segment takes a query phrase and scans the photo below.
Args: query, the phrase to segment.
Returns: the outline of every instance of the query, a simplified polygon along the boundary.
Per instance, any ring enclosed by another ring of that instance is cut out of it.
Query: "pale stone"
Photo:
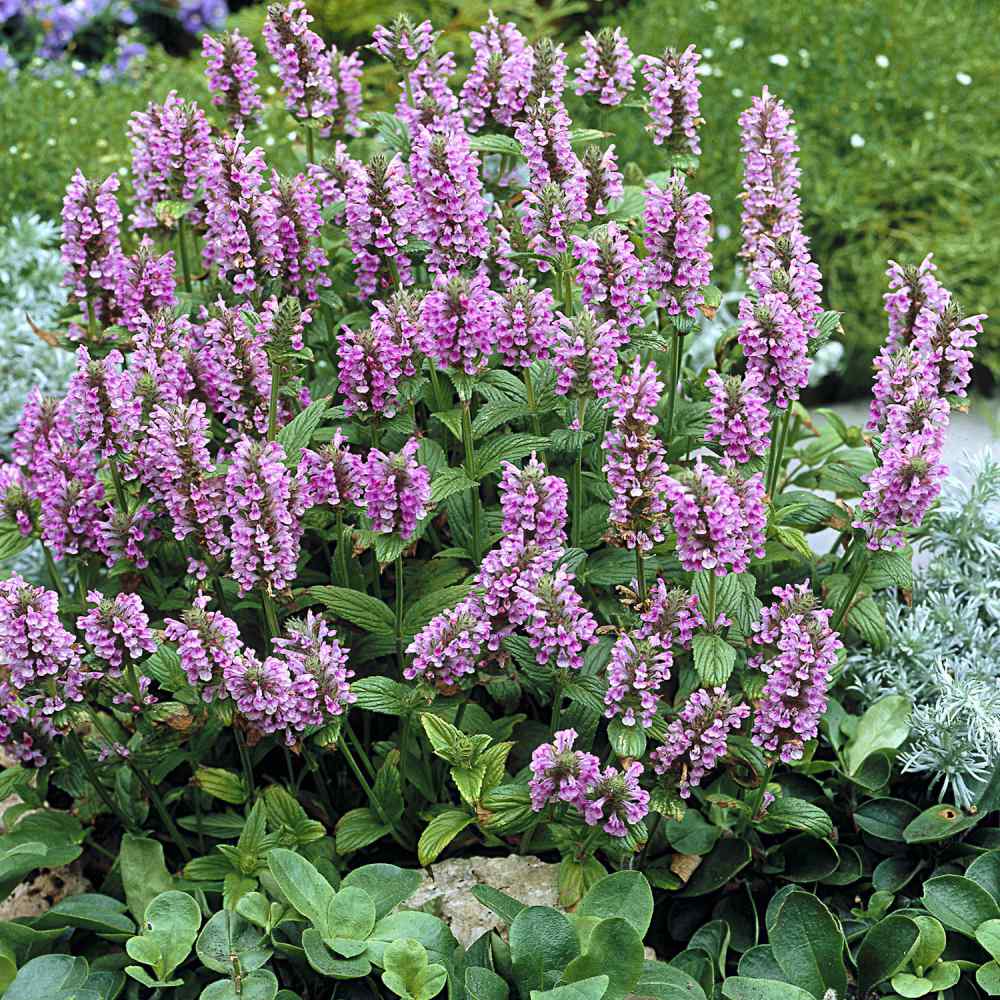
[[[405,904],[407,909],[423,909],[436,914],[449,925],[457,940],[466,948],[485,932],[503,926],[503,922],[490,910],[477,901],[470,891],[477,885],[488,885],[509,895],[528,906],[558,907],[558,864],[546,863],[533,856],[512,855],[498,858],[468,858],[452,859],[433,864],[421,885]]]
[[[92,885],[79,871],[75,864],[63,867],[41,871],[34,877],[18,885],[5,900],[0,901],[0,921],[8,921],[18,918],[36,917],[44,913],[61,900],[65,898],[92,890]]]

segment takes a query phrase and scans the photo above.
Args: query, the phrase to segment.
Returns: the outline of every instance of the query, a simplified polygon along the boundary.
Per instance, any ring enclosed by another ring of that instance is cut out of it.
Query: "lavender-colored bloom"
[[[787,408],[808,384],[810,361],[807,353],[809,333],[802,323],[801,318],[785,294],[778,292],[766,292],[755,302],[747,296],[740,300],[738,312],[740,323],[738,338],[747,359],[747,371],[754,372],[759,384],[780,408]]]
[[[49,447],[56,433],[56,421],[61,400],[51,397],[43,396],[38,388],[34,388],[29,393],[24,405],[18,425],[13,437],[12,456],[16,464],[29,470],[34,467],[42,455]]]
[[[344,442],[342,434],[338,428],[331,441],[321,446],[318,451],[303,450],[298,473],[304,484],[303,489],[309,505],[327,504],[334,508],[360,503],[364,489],[365,467],[362,459],[351,452]]]
[[[223,26],[229,13],[229,9],[226,0],[179,0],[178,17],[184,29],[192,35],[198,35],[209,29],[216,30]]]
[[[760,532],[760,515],[763,510],[761,474],[755,474],[743,489],[734,479],[713,472],[699,456],[693,469],[681,473],[678,479],[670,479],[667,488],[673,522],[677,537],[677,552],[683,567],[688,571],[713,570],[718,577],[730,572],[743,573],[748,568],[751,555],[763,557],[763,538]]]
[[[648,588],[648,606],[640,611],[641,625],[636,633],[636,637],[667,649],[677,645],[683,648],[690,648],[695,631],[706,623],[698,607],[698,597],[678,588],[668,589],[663,578],[659,578]]]
[[[539,546],[555,548],[565,545],[566,533],[568,487],[561,477],[546,474],[546,468],[533,454],[521,470],[509,462],[505,462],[499,485],[502,516],[501,531],[506,535],[519,531],[528,539],[533,539]]]
[[[430,354],[430,339],[423,324],[422,309],[424,293],[398,288],[388,299],[374,301],[371,326],[385,342],[393,344],[400,351],[403,374],[409,377],[415,375],[420,366],[422,355]]]
[[[754,744],[766,750],[779,753],[782,761],[786,763],[802,758],[804,742],[816,737],[820,720],[827,707],[827,689],[830,673],[837,661],[837,653],[843,646],[838,633],[829,627],[832,610],[822,608],[806,582],[797,586],[777,587],[772,591],[779,601],[762,610],[760,622],[754,624],[754,642],[765,650],[749,659],[748,666],[763,670],[767,677],[761,697],[757,703],[751,738]]]
[[[120,676],[125,660],[136,661],[144,654],[155,651],[156,645],[140,595],[121,593],[110,600],[98,591],[92,590],[87,593],[87,603],[92,606],[88,613],[77,618],[77,627],[84,633],[84,638],[99,658],[107,663],[109,676]]]
[[[506,367],[528,368],[535,360],[547,360],[557,333],[554,299],[551,289],[533,290],[526,279],[520,278],[508,284],[501,300],[497,318],[497,346]]]
[[[582,166],[570,143],[570,133],[572,122],[562,103],[552,99],[542,99],[528,110],[525,118],[517,123],[514,128],[515,137],[522,147],[528,166],[532,188],[538,189],[551,181],[566,187],[568,181],[582,173]]]
[[[62,259],[67,269],[63,283],[79,303],[92,307],[97,319],[106,319],[113,314],[116,295],[122,280],[125,264],[120,242],[119,229],[122,217],[116,196],[119,185],[117,176],[112,174],[99,184],[89,180],[77,169],[68,185],[62,207]]]
[[[321,208],[326,211],[333,210],[330,217],[332,222],[338,226],[343,225],[346,217],[346,191],[348,182],[355,172],[363,169],[363,165],[349,155],[346,145],[340,141],[336,141],[333,155],[325,157],[320,163],[310,163],[307,167],[307,174],[316,190]]]
[[[205,405],[198,399],[186,404],[168,407],[157,406],[152,413],[147,436],[143,446],[143,481],[155,498],[165,506],[171,518],[174,537],[181,541],[192,532],[213,557],[222,559],[228,544],[222,525],[224,498],[222,477],[214,475],[214,463],[209,453],[209,422]]]
[[[585,218],[608,213],[611,201],[621,197],[624,193],[623,177],[618,167],[614,144],[602,151],[598,145],[587,145],[580,161],[586,185],[586,211]]]
[[[135,228],[152,228],[160,224],[156,214],[158,203],[165,201],[195,202],[204,179],[211,152],[211,129],[205,114],[195,103],[183,101],[175,91],[170,91],[161,105],[149,103],[145,112],[135,112],[129,120],[128,132],[132,148],[132,172],[136,206],[132,218]],[[195,222],[201,213],[199,209],[187,216]]]
[[[531,648],[535,650],[537,663],[544,664],[551,662],[556,669],[580,669],[583,665],[583,655],[587,647],[595,643],[597,623],[593,616],[584,606],[579,594],[572,585],[574,575],[560,566],[552,573],[547,573],[532,585],[521,581],[516,588],[517,598],[509,613],[511,624],[522,626],[527,634]]]
[[[564,803],[579,807],[583,801],[586,792],[600,777],[600,762],[596,755],[573,749],[578,734],[573,728],[555,732],[553,742],[539,745],[533,752],[530,768],[533,776],[529,784],[532,811],[539,812],[549,803],[559,804]]]
[[[708,197],[698,192],[689,193],[683,175],[675,173],[664,190],[652,182],[647,186],[644,219],[648,256],[644,261],[644,284],[657,305],[673,316],[683,313],[693,318],[704,299],[703,290],[711,281],[712,259],[708,247],[711,240],[710,225],[711,206]]]
[[[390,158],[383,154],[376,154],[366,167],[355,169],[348,174],[345,186],[346,214],[349,242],[354,253],[359,298],[365,299],[394,284],[409,285],[413,283],[412,264],[403,247],[414,229],[414,192],[407,179],[405,166],[398,156]]]
[[[928,254],[918,266],[903,266],[890,259],[886,273],[889,280],[889,291],[884,296],[885,309],[888,319],[889,331],[886,346],[890,351],[912,344],[919,331],[930,332],[936,325],[950,300],[950,294],[939,282],[935,276],[937,268],[933,261],[933,254]]]
[[[109,568],[114,567],[120,559],[130,560],[138,570],[145,569],[149,564],[148,551],[149,547],[148,543],[160,537],[159,531],[151,526],[154,516],[153,510],[143,505],[132,511],[122,511],[111,509],[108,515],[98,526],[98,546]]]
[[[484,370],[496,345],[501,305],[500,297],[490,289],[488,276],[482,270],[471,278],[441,274],[436,277],[433,288],[423,299],[421,315],[426,337],[427,352],[433,363],[443,366],[452,366],[472,375]]]
[[[670,723],[664,744],[651,753],[650,758],[657,775],[668,775],[677,783],[678,793],[683,800],[690,797],[692,788],[699,786],[704,778],[727,753],[729,732],[739,728],[750,715],[750,707],[744,704],[734,705],[723,687],[700,689],[692,693],[677,718]]]
[[[769,430],[770,424],[765,395],[759,389],[761,377],[760,372],[752,371],[742,377],[730,375],[724,376],[711,369],[705,383],[712,396],[709,414],[710,422],[705,434],[705,441],[718,441],[728,459],[740,464],[748,462],[754,456],[763,456],[770,443]]]
[[[622,724],[631,727],[638,723],[643,728],[651,727],[659,702],[660,687],[670,678],[673,659],[670,649],[646,639],[639,639],[632,635],[622,634],[612,648],[608,671],[608,688],[604,700],[606,706],[605,717],[610,718],[621,717]]]
[[[202,53],[206,60],[205,74],[212,94],[212,103],[226,112],[230,126],[235,129],[256,123],[263,108],[257,83],[256,58],[252,43],[236,29],[225,33],[219,39],[206,34],[202,40]]]
[[[419,465],[414,457],[419,447],[419,441],[412,437],[398,452],[389,454],[373,448],[369,453],[364,469],[364,507],[376,533],[397,533],[404,541],[412,538],[418,523],[427,513],[430,500],[430,474],[426,467]]]
[[[27,767],[43,767],[48,761],[49,746],[58,732],[45,712],[44,698],[39,694],[26,694],[14,688],[5,680],[0,680],[0,746],[9,758]]]
[[[567,70],[567,59],[564,46],[548,37],[544,36],[531,46],[532,65],[531,74],[531,87],[528,97],[529,104],[546,98],[560,100],[565,89]]]
[[[583,183],[580,199],[570,198],[562,186],[554,182],[547,183],[539,190],[530,187],[523,192],[523,210],[522,224],[524,233],[529,237],[528,248],[533,253],[553,257],[566,253],[569,249],[569,229],[573,223],[581,219],[586,210],[586,178],[582,170],[579,175]],[[539,271],[548,271],[551,265],[546,260],[539,260],[536,265]]]
[[[649,810],[650,794],[639,786],[639,779],[644,769],[640,763],[634,762],[621,772],[610,765],[588,787],[584,801],[581,805],[584,819],[588,825],[595,826],[603,821],[603,831],[614,837],[624,837],[628,831],[628,826],[638,823],[646,816]]]
[[[497,649],[502,638],[512,632],[515,624],[520,624],[525,607],[519,603],[519,588],[531,589],[538,585],[544,575],[552,570],[561,553],[560,549],[541,545],[535,539],[525,538],[524,532],[516,531],[501,538],[500,544],[484,556],[475,581],[483,608],[491,620],[492,632],[489,642],[491,651]],[[514,611],[515,603],[519,607]]]
[[[291,0],[286,4],[269,5],[263,29],[264,40],[271,55],[277,64],[287,107],[296,117],[306,119],[323,119],[337,111],[339,86],[332,73],[330,55],[320,37],[308,27],[314,18],[309,13],[303,0]]]
[[[627,343],[630,327],[642,325],[641,308],[645,295],[642,265],[626,232],[611,221],[592,240],[572,236],[573,256],[577,263],[577,281],[582,291],[582,302],[593,309],[600,319],[613,319],[619,332],[620,343]]]
[[[402,347],[384,333],[384,328],[371,327],[357,332],[346,326],[341,327],[338,346],[339,368],[339,390],[343,394],[345,415],[351,416],[357,413],[370,413],[390,418],[396,414],[399,403],[399,392],[404,363],[407,357]]]
[[[447,52],[435,58],[429,54],[407,75],[408,87],[401,95],[396,106],[396,115],[414,132],[420,127],[439,132],[446,132],[464,129],[465,125],[459,106],[459,99],[447,82],[455,72],[455,58],[453,53]]]
[[[577,70],[575,78],[575,93],[579,96],[596,93],[600,105],[615,106],[621,103],[633,89],[634,83],[633,56],[626,37],[619,27],[602,29],[596,37],[589,31],[583,36],[584,62]]]
[[[448,272],[487,256],[490,242],[486,222],[488,214],[479,173],[480,163],[478,155],[470,149],[468,134],[459,129],[439,134],[421,126],[414,134],[409,164],[415,198],[413,213],[415,235],[431,244],[426,260],[428,267],[434,272]]]
[[[79,440],[96,448],[105,458],[114,455],[116,451],[128,451],[139,424],[141,403],[134,397],[134,384],[131,375],[123,369],[124,357],[115,349],[100,360],[92,359],[86,347],[79,347],[76,354],[77,369],[70,378],[65,396],[59,407],[56,422],[57,431],[65,441]]]
[[[671,481],[668,475],[664,446],[655,433],[657,419],[655,412],[663,387],[657,378],[656,365],[651,361],[644,369],[638,355],[633,361],[631,371],[612,389],[608,404],[613,414],[612,425],[606,433],[603,446],[605,454],[604,472],[613,493],[609,514],[609,534],[618,542],[628,547],[648,551],[665,537],[663,529],[666,519],[668,490]]]
[[[532,86],[533,53],[524,36],[513,23],[502,24],[491,12],[488,19],[481,29],[470,33],[470,42],[473,52],[473,64],[462,87],[460,100],[471,130],[476,131],[485,124],[487,116],[491,115],[498,124],[509,127],[524,108]]]
[[[914,435],[908,439],[899,439],[895,436],[879,451],[879,463],[873,471],[863,478],[868,487],[859,504],[859,519],[854,522],[855,527],[863,528],[868,535],[868,547],[873,550],[883,549],[890,550],[902,547],[905,541],[901,529],[905,526],[918,526],[940,492],[941,484],[949,470],[940,462],[941,444],[934,431]]]
[[[401,70],[414,66],[431,51],[439,33],[435,32],[430,21],[425,20],[415,25],[406,14],[400,14],[391,23],[389,27],[380,24],[375,27],[373,34],[373,41],[368,47],[380,55],[397,69]]]
[[[148,240],[144,240],[134,254],[125,259],[117,295],[117,309],[119,322],[134,334],[154,315],[161,310],[172,309],[176,304],[175,260],[171,250],[157,256]]]
[[[937,391],[942,395],[966,396],[972,373],[973,350],[977,344],[977,335],[982,334],[982,321],[987,318],[985,314],[966,317],[957,302],[950,300],[933,328],[918,330],[914,343],[916,348],[929,359],[937,374]]]
[[[225,667],[223,673],[226,692],[232,698],[236,708],[245,721],[250,724],[253,740],[286,729],[292,704],[292,677],[288,663],[280,657],[270,655],[262,662],[251,649],[245,649]],[[290,745],[294,740],[289,732],[286,737]]]
[[[319,239],[323,221],[317,200],[317,191],[307,175],[300,174],[290,178],[282,178],[274,171],[268,196],[261,202],[257,219],[260,234],[268,234],[262,241],[268,258],[259,262],[271,276],[279,278],[286,294],[296,294],[314,302],[319,296],[319,288],[329,286],[332,281],[325,272],[329,261]]]
[[[34,531],[34,516],[29,481],[18,465],[0,462],[0,518],[17,525],[21,535],[28,536]]]
[[[81,672],[80,650],[74,638],[63,626],[58,615],[58,598],[55,592],[32,586],[16,573],[0,583],[0,680],[18,692],[36,685],[46,691],[40,705],[42,714],[51,715],[63,709],[67,701],[81,701],[83,696],[82,684],[93,675]]]
[[[471,596],[455,607],[439,614],[418,632],[405,651],[414,657],[404,671],[406,680],[421,679],[443,690],[449,690],[461,685],[465,677],[474,674],[480,657],[488,647],[491,634],[490,622],[478,598]]]
[[[342,646],[333,628],[310,611],[304,619],[294,619],[285,624],[285,636],[274,639],[275,650],[287,663],[291,678],[291,689],[288,703],[283,708],[284,723],[293,732],[302,732],[306,727],[323,725],[342,715],[357,697],[350,689],[350,680],[355,674],[348,666],[348,650]]]
[[[261,585],[269,594],[285,590],[295,578],[301,532],[302,499],[298,485],[284,463],[285,451],[276,441],[261,442],[244,437],[236,444],[225,482],[225,507],[232,518],[231,543],[232,574],[242,595]]]
[[[762,240],[772,241],[781,236],[788,236],[801,230],[801,215],[799,193],[800,171],[796,154],[799,150],[792,113],[781,100],[772,96],[765,85],[760,97],[753,98],[752,105],[740,116],[741,146],[744,157],[743,204],[741,217],[743,242],[742,255],[752,263],[756,261]]]
[[[641,56],[640,60],[645,92],[648,96],[650,121],[647,127],[656,146],[666,143],[674,153],[687,152],[700,156],[701,150],[698,130],[702,122],[700,115],[701,90],[697,69],[702,57],[691,44],[681,54],[671,48],[666,49],[661,57]]]
[[[211,701],[217,696],[226,697],[225,687],[220,687],[226,669],[231,669],[244,650],[237,624],[220,612],[206,610],[210,598],[204,593],[199,593],[192,601],[193,607],[183,612],[179,620],[167,618],[163,621],[166,639],[177,643],[181,666],[192,686],[201,689],[204,700]]]
[[[598,399],[607,399],[611,394],[618,357],[619,337],[613,319],[600,323],[589,307],[585,307],[572,318],[561,316],[553,351],[553,364],[557,373],[556,394],[580,397],[594,396]]]

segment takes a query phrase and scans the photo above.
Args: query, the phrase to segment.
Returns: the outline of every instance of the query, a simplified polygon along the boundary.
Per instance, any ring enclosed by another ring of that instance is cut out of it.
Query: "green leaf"
[[[421,834],[418,845],[418,860],[423,867],[434,862],[440,854],[456,836],[475,821],[475,817],[459,810],[448,810],[433,817]]]
[[[988,892],[971,879],[956,875],[941,875],[928,880],[923,886],[923,903],[926,909],[947,927],[974,938],[976,928],[985,921],[1000,918],[1000,907]]]
[[[179,691],[187,685],[187,678],[181,666],[180,656],[174,647],[165,643],[160,643],[155,651],[140,665],[140,673],[150,677],[163,687],[172,692]]]
[[[278,431],[277,440],[285,450],[287,464],[294,468],[298,465],[302,449],[308,447],[328,408],[328,399],[320,399],[313,402]]]
[[[246,802],[249,793],[242,776],[233,771],[215,767],[199,767],[194,774],[193,781],[196,786],[213,797],[221,801],[236,805]]]
[[[505,893],[490,886],[482,885],[472,886],[470,892],[481,904],[494,912],[509,926],[520,912],[527,906]]]
[[[347,854],[361,849],[389,834],[390,830],[369,807],[359,807],[344,814],[336,824],[336,845],[338,853]]]
[[[782,903],[770,935],[770,941],[776,959],[790,981],[811,993],[819,1000],[827,990],[833,989],[838,997],[845,995],[847,990],[847,973],[843,955],[846,944],[839,922],[822,902],[810,893],[796,891],[789,894]]]
[[[498,134],[485,133],[469,137],[469,147],[476,152],[490,153],[523,158],[524,154],[519,142],[510,136]]]
[[[984,817],[979,814],[967,815],[951,804],[938,804],[927,809],[909,823],[903,831],[903,837],[906,843],[931,843],[943,840],[972,828]]]
[[[361,978],[371,973],[371,963],[367,957],[360,956],[343,959],[336,958],[324,943],[318,931],[314,928],[307,928],[302,935],[302,946],[309,964],[322,975],[338,979],[348,979]]]
[[[865,802],[854,811],[854,821],[860,829],[869,834],[884,840],[897,842],[902,840],[903,831],[908,824],[918,813],[918,809],[909,802],[892,798],[884,797]]]
[[[764,832],[773,833],[791,829],[803,831],[816,837],[823,838],[832,833],[833,825],[831,818],[822,808],[802,799],[786,796],[782,796],[774,801],[768,808],[765,818],[755,826]]]
[[[996,961],[1000,961],[1000,919],[991,919],[985,921],[976,928],[975,937],[977,941],[991,956]]]
[[[404,715],[410,706],[410,688],[391,678],[382,676],[373,676],[360,679],[351,684],[351,692],[357,696],[356,704],[359,708],[390,715]]]
[[[682,970],[661,961],[649,960],[644,962],[642,973],[634,989],[635,996],[651,997],[655,1000],[706,1000],[706,996],[700,985],[690,976]]]
[[[645,730],[639,725],[628,726],[623,723],[620,716],[616,716],[608,725],[607,735],[616,755],[620,757],[636,758],[644,755],[646,747],[646,737]]]
[[[598,975],[587,979],[560,986],[553,989],[544,991],[534,990],[530,991],[530,1000],[599,1000],[607,994],[609,979],[608,975]]]
[[[213,971],[228,975],[240,972],[249,972],[260,968],[270,959],[272,952],[263,933],[238,914],[224,909],[212,915],[202,930],[196,942],[196,952],[202,964]]]
[[[415,892],[421,883],[421,873],[415,870],[403,869],[391,864],[375,863],[355,869],[345,876],[340,888],[357,887],[364,889],[372,899],[375,907],[376,916],[379,920],[386,915],[396,906],[403,902]]]
[[[432,479],[430,502],[435,505],[441,503],[453,494],[468,490],[476,486],[476,481],[469,478],[464,469],[456,468],[447,468]]]
[[[369,936],[376,923],[376,912],[374,902],[365,890],[357,886],[341,887],[330,903],[325,926],[329,929],[323,936],[333,943],[334,950],[351,957],[339,944],[341,938],[351,942],[362,942]]]
[[[998,903],[1000,903],[1000,850],[991,850],[974,859],[965,872],[966,877],[970,878],[989,892]]]
[[[509,1000],[509,991],[506,981],[490,969],[481,967],[468,967],[465,973],[465,987],[469,1000]]]
[[[22,967],[4,994],[5,1000],[69,1000],[75,997],[79,1000],[90,1000],[99,996],[81,988],[88,978],[89,967],[85,958],[62,954],[54,954],[33,958]]]
[[[693,651],[695,668],[703,684],[707,687],[713,688],[725,685],[732,673],[736,657],[736,650],[718,635],[698,634],[693,638]]]
[[[587,942],[585,953],[571,962],[566,968],[563,977],[564,982],[577,982],[606,974],[609,978],[604,1000],[620,1000],[632,992],[643,970],[644,952],[642,940],[632,925],[625,919],[615,917],[602,920],[594,927]]]
[[[141,936],[130,938],[126,944],[126,951],[135,961],[152,966],[160,982],[167,982],[176,968],[187,958],[196,939],[201,921],[201,911],[193,897],[184,892],[169,890],[158,895],[150,902],[145,912]]]
[[[858,979],[859,990],[863,995],[892,976],[903,967],[920,936],[920,928],[913,920],[904,915],[894,913],[884,918],[867,932],[861,943],[857,955]]]
[[[531,413],[530,408],[522,401],[512,401],[505,398],[485,403],[480,409],[472,423],[473,434],[474,438],[479,439],[504,424],[529,417]]]
[[[238,993],[233,979],[221,980],[210,984],[201,992],[199,1000],[274,1000],[278,992],[278,981],[273,973],[266,969],[258,969],[241,976]]]
[[[135,924],[125,915],[126,905],[111,897],[97,893],[86,893],[62,899],[34,921],[35,930],[72,927],[109,935],[134,934],[136,930]]]
[[[23,535],[17,525],[11,521],[0,521],[0,562],[10,560],[24,551],[31,545],[34,539],[31,535]]]
[[[921,914],[911,917],[919,930],[919,938],[911,950],[909,960],[912,965],[926,969],[938,961],[947,946],[947,937],[944,927],[935,917]]]
[[[426,950],[416,939],[404,938],[392,942],[384,948],[383,957],[384,970],[381,978],[389,990],[405,1000],[430,1000],[442,990],[447,980],[447,969],[441,964],[429,964]]]
[[[848,774],[855,775],[869,756],[879,750],[895,750],[904,742],[909,733],[909,724],[912,708],[909,699],[902,695],[889,695],[879,700],[868,709],[858,722],[854,736],[845,753]]]
[[[472,584],[465,583],[437,589],[414,602],[405,612],[403,622],[404,636],[411,637],[436,616],[446,609],[453,608],[467,596],[472,588]]]
[[[307,860],[295,852],[282,848],[274,848],[267,855],[269,869],[283,895],[296,910],[308,919],[324,938],[328,937],[328,917],[336,892],[325,877]]]
[[[771,980],[747,978],[737,976],[726,979],[722,987],[722,995],[729,1000],[810,1000],[811,994],[792,984]]]
[[[1000,962],[996,961],[992,961],[983,965],[977,970],[976,977],[976,981],[980,988],[989,996],[1000,996]]]
[[[532,906],[521,909],[509,927],[509,941],[514,977],[522,996],[533,990],[547,990],[555,984],[571,961],[579,955],[580,947],[576,931],[565,915],[552,908],[540,906]]]
[[[751,852],[749,844],[744,840],[737,838],[726,838],[718,841],[712,852],[705,857],[696,869],[682,891],[677,895],[687,897],[706,895],[723,887],[751,862]]]
[[[484,476],[498,472],[505,461],[514,462],[535,452],[543,452],[548,444],[548,438],[522,433],[499,435],[501,436],[489,440],[476,450],[476,477],[481,480]]]
[[[596,882],[587,892],[576,911],[578,916],[602,918],[620,917],[626,920],[642,938],[649,928],[653,912],[653,896],[646,878],[639,872],[626,870],[609,875]]]
[[[119,857],[119,866],[126,899],[129,909],[137,921],[141,921],[152,899],[161,893],[174,888],[174,880],[166,869],[162,844],[150,838],[139,837],[126,833],[122,839]]]
[[[394,636],[395,628],[395,614],[383,601],[361,592],[338,586],[327,585],[308,588],[305,593],[310,598],[324,605],[337,617],[371,633]]]
[[[428,952],[429,961],[451,967],[457,943],[446,923],[431,914],[417,911],[398,911],[383,918],[377,923],[368,941],[367,957],[376,965],[383,965],[384,948],[393,941],[403,938],[412,938],[420,942]]]

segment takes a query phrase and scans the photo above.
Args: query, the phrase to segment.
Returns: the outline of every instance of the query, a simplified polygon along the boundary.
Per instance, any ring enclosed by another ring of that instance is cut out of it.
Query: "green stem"
[[[92,297],[88,296],[86,305],[88,328],[88,338],[91,343],[96,342],[98,333],[96,311]]]
[[[249,750],[242,732],[238,727],[234,725],[233,730],[236,741],[248,797],[247,801],[252,802],[255,797],[255,783],[253,771],[253,766]]]
[[[366,769],[371,778],[374,779],[376,772],[370,758],[364,748],[364,746],[347,719],[345,718],[343,724],[343,731],[347,734]]]
[[[329,791],[327,781],[320,762],[307,742],[303,742],[303,753],[309,769],[312,773],[322,802],[331,824],[336,816],[336,810]]]
[[[778,478],[782,467],[784,450],[787,441],[789,425],[791,417],[791,406],[789,405],[775,424],[775,434],[768,457],[767,475],[765,483],[765,491],[773,500]]]
[[[41,545],[47,569],[54,587],[61,599],[65,600],[69,595],[57,568],[50,550],[44,543],[40,543]]]
[[[563,314],[569,317],[573,316],[573,271],[572,258],[567,255],[563,265],[561,277],[562,281]]]
[[[717,602],[717,577],[714,571],[709,571],[709,576],[707,602],[707,625],[710,630],[714,629],[717,616],[716,612]]]
[[[117,463],[116,459],[112,457],[108,463],[110,473],[118,505],[124,514],[128,514],[129,510],[126,496]]]
[[[429,371],[433,397],[436,408],[442,410],[448,408],[448,401],[443,394],[441,384],[433,361],[429,361]]]
[[[638,867],[642,867],[645,863],[652,843],[662,823],[663,819],[662,813],[657,813],[656,817],[649,831],[646,843],[645,843],[641,852],[637,863]]]
[[[398,666],[402,677],[404,662],[403,641],[404,591],[403,560],[401,554],[395,559],[395,638]]]
[[[272,640],[280,635],[280,630],[277,615],[277,610],[272,596],[265,591],[262,591],[262,602],[269,636]]]
[[[669,448],[672,438],[677,393],[680,374],[682,347],[682,338],[675,330],[671,337],[670,348],[668,359],[669,383],[668,387],[667,406],[664,425],[665,442]]]
[[[531,416],[532,426],[534,432],[536,436],[541,436],[540,420],[537,411],[537,406],[532,379],[529,368],[522,368],[522,376],[525,387],[527,405]]]
[[[856,540],[851,542],[852,556],[856,563],[846,591],[836,612],[830,621],[830,627],[834,630],[839,631],[852,603],[860,588],[867,570],[870,559],[869,551],[865,545]]]
[[[315,139],[313,129],[307,126],[305,130],[306,134],[306,149],[307,163],[311,164],[315,162]]]
[[[83,743],[79,736],[75,731],[71,729],[70,734],[71,741],[80,758],[81,763],[90,783],[107,809],[120,820],[129,831],[135,832],[135,825],[117,805],[100,779],[93,764],[87,756]]]
[[[271,441],[275,440],[277,429],[278,406],[281,384],[281,370],[277,362],[272,362],[270,371],[271,377],[271,385],[269,401],[267,440]]]
[[[465,456],[466,475],[475,483],[470,489],[472,510],[473,560],[477,565],[481,558],[481,504],[476,473],[475,452],[469,400],[465,400],[463,404],[462,421],[462,433]]]
[[[579,548],[582,529],[583,497],[583,452],[584,448],[582,436],[587,405],[587,397],[581,397],[578,401],[577,418],[581,440],[580,446],[577,452],[573,472],[572,492],[573,498],[573,513],[571,525],[571,545]]]
[[[188,252],[186,236],[187,222],[183,217],[178,220],[177,241],[183,281],[183,285],[185,292],[190,293],[192,289],[191,270]]]
[[[382,806],[375,794],[373,789],[364,775],[349,748],[346,741],[342,736],[338,742],[339,747],[350,768],[365,792],[371,807],[383,824],[389,828],[392,836],[404,849],[410,849],[407,844],[383,810]]]
[[[768,784],[771,782],[775,767],[774,763],[770,763],[767,768],[759,787],[755,793],[748,820],[748,825],[752,823],[759,813],[763,803]]]
[[[347,544],[348,533],[343,522],[343,515],[338,505],[337,516],[337,529],[338,533],[337,552],[337,556],[342,579],[341,582],[344,587],[350,587],[350,582],[348,565]]]
[[[637,546],[635,550],[636,575],[638,592],[638,596],[641,602],[645,602],[647,594],[646,582],[644,564],[644,559],[641,548]]]

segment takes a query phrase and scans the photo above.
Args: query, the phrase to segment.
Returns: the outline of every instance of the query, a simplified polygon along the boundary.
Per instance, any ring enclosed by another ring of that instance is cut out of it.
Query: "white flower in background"
[[[956,81],[963,86],[969,86],[972,82],[972,78],[969,74],[959,71],[955,76]]]
[[[864,147],[866,143],[864,137],[857,133],[853,133],[850,138],[850,145],[854,148],[860,149]]]
[[[774,65],[781,67],[787,67],[789,64],[789,59],[787,55],[780,53],[770,55],[769,62]]]
[[[878,54],[875,58],[875,62],[877,66],[883,69],[888,68],[890,64],[890,60],[886,55],[882,54]]]

